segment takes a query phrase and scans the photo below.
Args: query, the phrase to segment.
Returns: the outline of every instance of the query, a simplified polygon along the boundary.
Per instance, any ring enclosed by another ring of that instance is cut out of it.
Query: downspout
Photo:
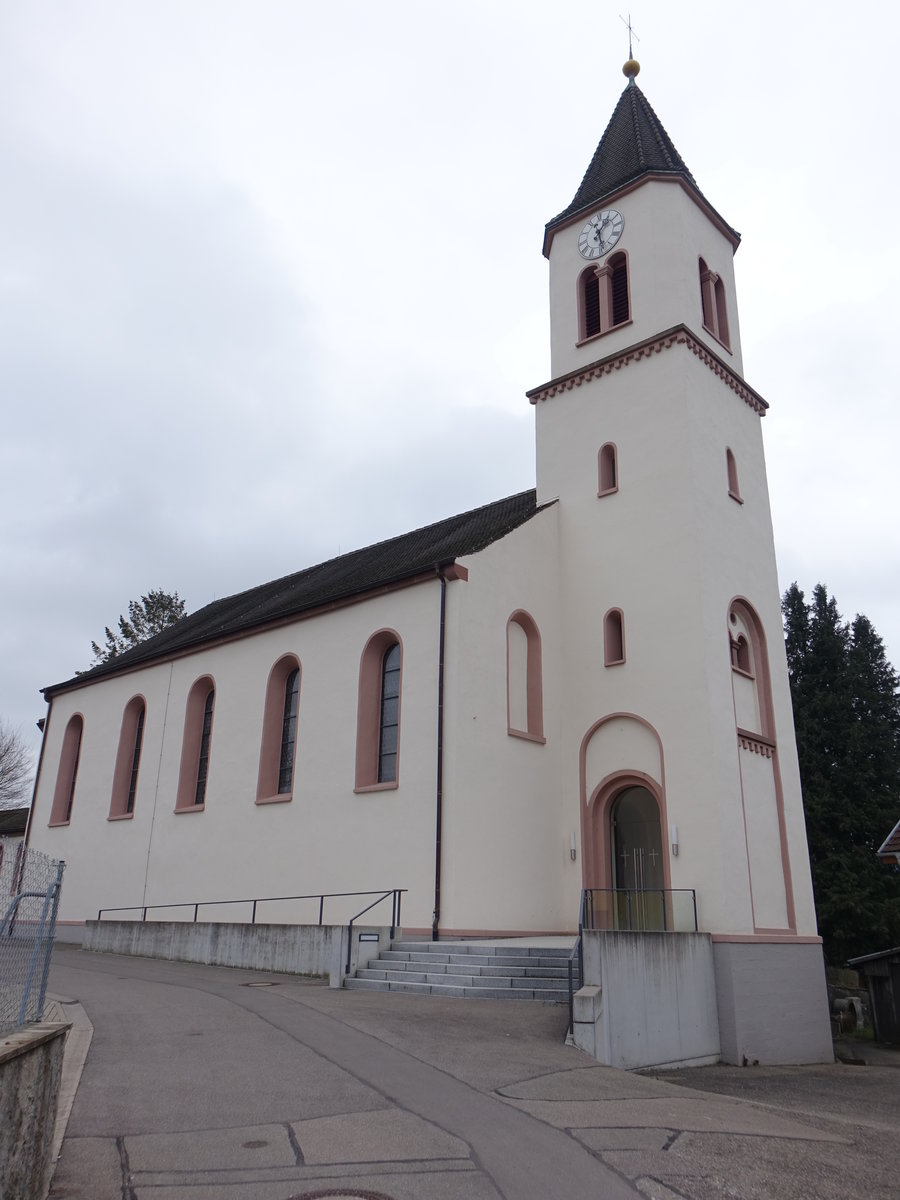
[[[432,940],[437,941],[439,937],[439,929],[441,898],[442,819],[443,738],[444,670],[445,648],[446,580],[443,568],[437,566],[441,584],[439,635],[438,690],[437,715],[436,810],[435,850],[435,883]]]

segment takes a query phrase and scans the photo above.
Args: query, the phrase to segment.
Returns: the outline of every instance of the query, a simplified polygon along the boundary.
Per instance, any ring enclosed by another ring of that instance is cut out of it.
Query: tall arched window
[[[115,766],[109,820],[132,816],[134,811],[146,711],[144,700],[140,695],[131,699],[124,711]]]
[[[604,618],[604,660],[606,666],[618,665],[625,662],[624,616],[621,609],[616,608],[608,611]]]
[[[508,733],[512,736],[519,736],[543,742],[542,707],[542,666],[540,633],[532,617],[524,610],[516,610],[507,621],[507,679]]]
[[[360,666],[355,787],[357,791],[396,787],[399,779],[399,742],[402,678],[402,647],[398,635],[393,630],[381,630],[370,638],[363,652]]]
[[[209,772],[211,741],[215,700],[215,686],[211,676],[203,676],[193,684],[188,696],[186,711],[176,808],[177,812],[202,811],[204,806]]]
[[[727,349],[730,349],[729,331],[725,287],[721,277],[709,269],[704,259],[699,258],[699,272],[703,326]]]
[[[737,468],[735,457],[730,448],[726,448],[726,466],[728,486],[728,492],[732,499],[743,505],[743,500],[741,496],[740,491]]]
[[[602,496],[618,491],[617,447],[612,443],[608,443],[600,448],[598,455],[598,495]]]
[[[299,661],[294,655],[286,655],[275,664],[270,673],[266,691],[257,793],[257,803],[281,800],[290,800],[292,795],[297,744],[297,731],[301,671]]]
[[[579,275],[578,292],[579,324],[579,340],[582,341],[607,332],[613,328],[630,320],[630,304],[627,257],[624,251],[619,251],[599,266],[589,266]]]
[[[71,818],[79,763],[84,723],[82,715],[76,714],[70,718],[64,734],[49,825],[69,824]]]

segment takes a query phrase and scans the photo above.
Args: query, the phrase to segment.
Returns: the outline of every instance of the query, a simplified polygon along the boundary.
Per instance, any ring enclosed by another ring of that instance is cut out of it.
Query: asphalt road
[[[51,1200],[285,1200],[298,1196],[385,1197],[396,1200],[565,1200],[573,1197],[798,1200],[897,1200],[896,1164],[900,1159],[900,1070],[889,1067],[707,1068],[656,1078],[604,1068],[563,1042],[566,1010],[532,1003],[337,991],[292,977],[105,955],[59,945],[54,952],[50,989],[80,1003],[95,1028],[51,1189]]]

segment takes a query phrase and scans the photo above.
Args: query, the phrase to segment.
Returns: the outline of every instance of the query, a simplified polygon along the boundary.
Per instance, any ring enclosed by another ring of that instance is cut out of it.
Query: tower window
[[[609,494],[618,490],[617,451],[616,446],[612,443],[608,443],[601,447],[598,456],[598,495],[601,496]]]
[[[605,667],[625,663],[624,617],[621,609],[610,609],[604,618],[604,655]]]
[[[704,259],[699,258],[699,272],[703,326],[710,333],[726,348],[730,350],[730,344],[725,287],[721,277],[709,269]]]
[[[726,463],[728,487],[729,496],[740,504],[744,504],[740,492],[737,468],[735,457],[730,448],[726,448]]]
[[[604,333],[630,320],[630,307],[627,256],[621,251],[611,256],[602,266],[590,266],[583,271],[579,278],[578,288],[579,310],[579,340],[583,341]]]

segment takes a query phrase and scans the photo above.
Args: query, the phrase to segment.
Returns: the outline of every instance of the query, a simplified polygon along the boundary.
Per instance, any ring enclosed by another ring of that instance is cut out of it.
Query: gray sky
[[[0,387],[4,415],[0,452],[0,711],[38,747],[39,688],[90,664],[90,640],[151,587],[178,591],[193,611],[212,599],[533,485],[533,413],[523,393],[550,375],[546,263],[540,251],[544,223],[569,203],[621,92],[628,39],[616,4],[490,0],[346,2],[165,0],[151,2],[7,0],[0,7]],[[646,0],[633,14],[641,86],[707,197],[744,238],[736,260],[746,379],[772,404],[764,423],[781,585],[826,583],[846,616],[866,612],[900,665],[900,553],[895,528],[898,407],[888,348],[898,320],[896,48],[900,22],[896,6],[869,8],[867,25],[836,2],[732,4]]]

